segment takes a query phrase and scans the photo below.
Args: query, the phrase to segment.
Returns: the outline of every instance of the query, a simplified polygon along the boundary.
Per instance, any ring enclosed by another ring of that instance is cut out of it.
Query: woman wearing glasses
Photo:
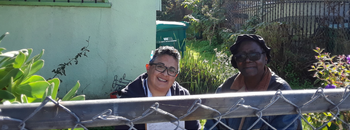
[[[215,93],[234,92],[264,91],[274,91],[279,89],[284,90],[289,90],[291,89],[288,83],[272,71],[265,65],[271,60],[270,52],[270,48],[266,46],[266,45],[262,37],[252,34],[245,34],[237,37],[236,41],[230,48],[230,50],[233,55],[231,62],[232,66],[241,72],[233,76],[228,79],[221,85],[220,85]],[[266,124],[262,121],[260,121],[253,126],[253,125],[258,118],[256,117],[244,117],[242,118],[238,118],[222,119],[222,123],[223,122],[230,127],[236,130],[257,129],[272,129]],[[275,128],[278,129],[283,129],[289,125],[290,125],[287,129],[295,130],[296,129],[301,129],[300,124],[300,117],[295,122],[294,120],[299,116],[295,115],[282,115],[278,116],[265,116],[262,118]],[[205,130],[209,129],[213,127],[214,130],[219,129],[228,129],[221,124],[213,126],[216,122],[215,120],[207,120],[205,126]]]
[[[174,47],[166,46],[162,46],[155,50],[154,56],[151,55],[151,59],[147,65],[146,63],[146,71],[148,72],[142,74],[138,77],[131,83],[124,88],[121,92],[121,98],[144,97],[166,96],[185,95],[189,95],[189,91],[178,84],[175,80],[179,72],[180,68],[179,69],[180,53]],[[136,124],[134,127],[139,130],[145,129],[150,130],[176,129],[175,125],[169,122],[162,122],[160,123]],[[199,121],[180,121],[180,127],[190,130],[196,130],[200,129]],[[129,126],[116,126],[115,129],[129,129]]]

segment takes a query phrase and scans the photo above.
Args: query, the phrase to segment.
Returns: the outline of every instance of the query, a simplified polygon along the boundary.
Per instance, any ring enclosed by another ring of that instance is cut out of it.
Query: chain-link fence
[[[185,129],[179,126],[179,120],[215,119],[217,121],[214,125],[221,124],[231,130],[226,124],[220,121],[223,118],[252,117],[258,117],[257,122],[262,121],[268,125],[271,129],[275,129],[273,125],[268,124],[261,116],[296,114],[299,116],[294,119],[301,118],[314,129],[319,129],[326,126],[330,122],[336,120],[345,124],[350,128],[349,122],[342,120],[339,116],[340,111],[345,111],[350,110],[350,85],[344,89],[329,89],[297,90],[253,92],[214,94],[185,96],[160,97],[144,98],[114,99],[97,100],[56,102],[48,96],[42,103],[0,105],[0,126],[1,130],[23,129],[51,129],[72,128],[81,127],[85,129],[89,127],[128,125],[131,129],[135,129],[133,124],[138,124],[160,122],[170,122],[178,126],[176,129]],[[302,115],[302,113],[310,113],[313,112],[328,112],[332,114],[332,118],[324,123],[321,127],[317,128],[313,127]]]

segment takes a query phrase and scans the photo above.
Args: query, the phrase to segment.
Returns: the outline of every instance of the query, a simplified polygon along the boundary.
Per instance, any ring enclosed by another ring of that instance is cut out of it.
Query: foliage
[[[292,78],[298,77],[306,79],[309,74],[304,72],[307,72],[307,68],[314,62],[306,44],[299,44],[295,42],[298,38],[298,34],[291,34],[292,30],[298,32],[300,29],[292,25],[278,22],[272,23],[265,23],[259,24],[256,28],[256,34],[257,34],[263,37],[266,43],[271,49],[271,62],[267,65],[273,70],[280,76],[288,81],[293,79],[287,79]],[[288,68],[288,64],[293,64],[289,66],[289,72],[285,70],[287,66]],[[290,74],[295,74],[295,76],[287,76]]]
[[[225,20],[225,16],[224,15],[225,11],[222,7],[222,6],[224,2],[223,0],[186,0],[181,4],[186,8],[192,11],[192,14],[184,16],[187,20],[188,19],[191,25],[188,29],[197,33],[202,33],[203,36],[209,41],[211,46],[213,37],[215,36],[218,38],[220,30],[222,30],[222,24],[223,26]]]
[[[314,75],[317,79],[315,83],[320,82],[327,88],[344,87],[350,85],[349,79],[350,77],[350,55],[346,57],[345,55],[339,55],[331,56],[330,53],[323,53],[324,49],[318,47],[314,50],[317,54],[315,57],[317,61],[317,62],[312,65],[310,70],[308,71],[315,71]],[[319,127],[321,126],[328,121],[334,116],[329,113],[330,112],[326,112],[322,113],[312,113],[304,114],[304,117],[315,127]],[[332,121],[326,125],[327,126],[322,129],[340,129],[347,128],[346,124],[342,124],[342,122],[341,121],[337,119]],[[340,112],[339,118],[347,122],[350,120],[350,112],[346,111],[342,112]]]
[[[83,48],[80,49],[81,53],[80,51],[74,58],[70,59],[69,60],[68,62],[64,63],[58,65],[59,67],[55,69],[52,70],[53,74],[54,73],[56,74],[51,78],[50,79],[57,77],[58,75],[62,75],[66,76],[65,70],[66,66],[72,65],[72,63],[73,61],[76,66],[78,63],[78,58],[82,56],[82,55],[86,57],[89,57],[85,54],[88,52],[89,52],[91,51],[87,49],[89,45],[89,42],[90,36],[87,41],[86,39],[86,41],[88,44],[88,45],[83,47]],[[61,82],[63,81],[61,80],[60,80]]]
[[[239,32],[243,34],[251,34],[255,32],[257,30],[255,30],[258,26],[262,26],[259,24],[263,24],[265,23],[260,23],[261,19],[260,21],[260,17],[256,16],[254,16],[252,17],[246,21],[245,20],[245,24],[242,25],[242,29]]]
[[[22,49],[17,51],[1,52],[7,49],[3,48],[0,48],[0,103],[23,103],[42,102],[47,96],[51,96],[53,99],[57,99],[57,94],[60,82],[58,78],[56,78],[49,80],[45,80],[42,76],[34,75],[37,72],[44,66],[44,60],[40,59],[44,52],[44,50],[39,54],[29,59],[34,49]],[[85,95],[74,96],[80,86],[78,81],[77,84],[64,96],[62,100],[85,100]],[[0,42],[5,36],[7,33],[0,37]]]
[[[301,89],[314,88],[313,84],[311,83],[313,82],[308,79],[303,78],[297,73],[298,72],[294,70],[295,68],[293,63],[292,62],[288,62],[287,66],[284,69],[285,74],[286,72],[286,79],[288,80],[288,84],[290,85],[292,89]]]
[[[215,75],[213,75],[209,72],[210,68],[209,64],[207,64],[201,60],[199,58],[195,57],[193,53],[187,49],[185,56],[181,59],[180,64],[180,70],[181,70],[177,78],[177,81],[184,87],[189,90],[191,94],[197,94],[214,93],[216,89],[222,82],[221,80],[217,79]]]
[[[186,15],[190,13],[181,3],[185,0],[162,0],[162,11],[157,11],[157,20],[174,21],[182,21],[185,15]]]
[[[234,33],[231,29],[227,29],[227,28],[224,29],[219,32],[220,37],[224,40],[223,41],[222,47],[228,50],[228,47],[232,45],[236,40],[237,36],[243,34],[254,34],[257,28],[263,25],[265,23],[260,23],[260,17],[256,16],[254,16],[252,17],[246,21],[245,20],[245,24],[242,25],[242,29],[237,32]]]
[[[196,52],[190,50],[191,46],[186,48],[185,56],[181,59],[180,64],[180,73],[177,78],[177,80],[181,85],[189,90],[191,94],[197,94],[214,93],[217,87],[225,81],[229,77],[233,75],[238,72],[231,65],[229,61],[230,56],[228,56],[224,53],[220,51],[214,50],[216,53],[216,57],[212,57],[212,63],[207,60],[202,60],[202,57]]]
[[[210,63],[214,61],[213,57],[215,57],[216,53],[214,50],[216,48],[218,48],[218,51],[223,50],[222,46],[217,44],[208,45],[210,44],[209,41],[205,40],[197,40],[193,39],[195,40],[186,40],[186,46],[192,51],[194,51],[200,53],[201,56],[200,57],[199,56],[200,60],[205,60],[205,59],[209,61]]]
[[[327,112],[322,112],[324,113],[311,113],[303,114],[304,118],[314,127],[317,128],[321,127],[322,125],[332,119],[332,114]],[[332,121],[328,123],[327,124],[326,126],[322,128],[322,130],[326,130],[330,129],[333,130],[340,129],[340,127],[336,127],[336,125],[332,124],[336,122],[337,121]],[[303,129],[308,130],[314,129],[312,127],[303,120],[302,121]]]
[[[218,78],[224,80],[225,80],[237,73],[238,73],[238,70],[234,69],[233,65],[232,67],[230,60],[231,61],[232,54],[228,55],[222,51],[217,51],[217,48],[214,49],[214,50],[216,53],[214,62],[212,62],[211,66],[213,70],[210,72],[214,75],[217,75]]]
[[[317,48],[313,50],[319,55],[315,56],[315,57],[318,61],[312,65],[310,70],[308,71],[315,71],[314,77],[315,77],[320,80],[316,80],[318,81],[323,81],[322,85],[334,85],[337,87],[345,87],[349,85],[350,85],[350,66],[349,62],[350,60],[350,56],[346,57],[347,56],[343,55],[330,56],[330,53],[321,53],[325,50],[317,47]]]

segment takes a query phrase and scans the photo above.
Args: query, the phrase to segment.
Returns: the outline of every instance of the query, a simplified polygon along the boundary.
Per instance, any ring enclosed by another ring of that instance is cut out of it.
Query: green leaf
[[[20,83],[22,84],[26,84],[32,82],[42,81],[46,81],[42,76],[38,75],[33,75],[31,76],[27,79],[24,81]]]
[[[52,79],[48,81],[50,84],[54,83],[54,85],[55,85],[51,96],[52,98],[52,99],[56,100],[57,95],[60,83],[60,80],[57,78],[53,78],[55,79]]]
[[[328,130],[328,126],[327,128],[326,126],[321,129],[323,130]]]
[[[37,102],[41,102],[41,98],[39,98],[27,97],[28,101],[28,103]]]
[[[14,82],[13,77],[11,77],[10,82],[7,88],[8,91],[12,93],[14,93],[12,91],[14,87]]]
[[[31,61],[34,60],[34,62],[38,61],[42,56],[44,53],[44,49],[43,49],[40,54],[37,55],[32,58],[25,63],[26,65],[30,64]]]
[[[22,84],[16,87],[15,88],[15,92],[18,94],[24,94],[29,97],[38,98],[42,98],[47,88],[50,84],[46,81],[38,81],[36,82],[29,83],[25,84]]]
[[[0,55],[2,51],[7,49],[0,47]]]
[[[5,56],[2,60],[0,56],[1,61],[0,59],[0,68],[5,66],[2,64],[11,58],[6,57]]]
[[[46,89],[46,90],[42,98],[42,103],[45,99],[45,98],[52,95],[55,84],[56,83],[51,83]]]
[[[15,97],[11,92],[4,90],[0,90],[0,99],[6,99],[11,100],[9,99],[14,99]]]
[[[70,101],[76,101],[81,100],[85,100],[85,95],[80,95],[76,96],[69,100]]]
[[[332,123],[333,122],[330,122],[326,124],[328,125],[326,126],[331,127]]]
[[[39,71],[44,65],[44,60],[39,60],[34,62],[28,75],[31,75]]]
[[[15,58],[10,58],[6,57],[5,59],[4,57],[4,60],[1,66],[0,67],[5,67],[15,62]]]
[[[15,61],[13,65],[14,68],[20,68],[23,64],[25,62],[26,56],[21,52],[20,51],[18,56],[17,54]]]
[[[27,49],[28,53],[27,53],[25,61],[27,61],[31,54],[32,54],[33,50],[34,49],[31,48]]]
[[[4,67],[0,68],[0,79],[6,75],[7,75],[7,73],[13,69],[15,69],[11,66],[6,66],[8,67]]]
[[[20,85],[23,81],[29,78],[28,76],[30,71],[32,67],[32,64],[27,65],[29,66],[25,66],[27,67],[23,69],[22,67],[23,71],[24,70],[23,76],[19,79],[17,80],[15,86],[16,86]],[[33,63],[34,60],[33,59],[31,63]]]
[[[28,104],[29,103],[36,102],[34,101],[38,98],[27,97]]]
[[[308,122],[312,122],[310,115],[309,117],[308,115],[307,120]]]
[[[76,84],[62,99],[62,101],[67,101],[71,99],[76,93],[80,86],[80,84],[78,80]]]
[[[0,89],[4,88],[6,86],[10,83],[11,77],[15,77],[14,80],[18,75],[19,74],[23,73],[19,70],[21,69],[16,68],[18,69],[15,69],[11,70],[8,74],[1,79],[0,80]]]
[[[21,102],[24,103],[29,103],[28,100],[27,96],[23,94],[21,94]]]
[[[10,33],[7,32],[1,36],[0,37],[0,43],[4,37]]]

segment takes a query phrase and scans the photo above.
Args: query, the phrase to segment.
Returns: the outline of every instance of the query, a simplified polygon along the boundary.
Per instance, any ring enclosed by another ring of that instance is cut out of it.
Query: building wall
[[[0,43],[0,47],[5,47],[8,51],[17,50],[24,48],[34,48],[32,56],[40,53],[43,48],[45,51],[44,56],[41,58],[45,60],[45,65],[37,74],[42,76],[47,79],[55,75],[51,71],[59,66],[59,64],[64,63],[75,57],[82,47],[89,45],[87,49],[90,50],[85,57],[78,58],[78,65],[66,66],[66,76],[58,76],[63,81],[60,85],[59,94],[60,98],[73,87],[78,80],[81,84],[78,94],[84,93],[88,99],[95,98],[108,98],[109,93],[113,91],[112,84],[116,74],[120,80],[125,73],[125,79],[134,80],[137,76],[145,71],[145,64],[148,63],[151,50],[155,48],[156,24],[156,10],[159,0],[109,0],[112,4],[112,8],[70,7],[40,6],[10,6],[0,5],[0,34],[7,32],[11,33]],[[90,43],[85,42],[90,36]]]

